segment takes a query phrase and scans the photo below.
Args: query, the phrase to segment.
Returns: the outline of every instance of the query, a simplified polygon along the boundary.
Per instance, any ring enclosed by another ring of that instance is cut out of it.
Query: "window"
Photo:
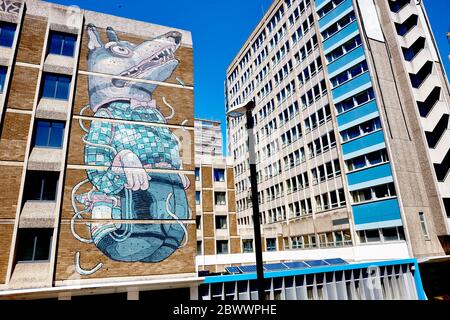
[[[71,78],[68,76],[62,75],[48,74],[44,74],[43,80],[43,84],[42,97],[51,99],[68,100],[70,88]]]
[[[201,255],[203,254],[202,245],[202,241],[197,241],[197,255]]]
[[[217,254],[228,254],[229,250],[228,249],[228,241],[226,240],[219,240],[217,241],[216,242],[216,248]]]
[[[196,191],[196,205],[200,205],[201,203],[201,193],[200,191]]]
[[[276,239],[274,238],[268,238],[270,239],[266,239],[266,251],[277,251],[276,244]]]
[[[423,212],[419,212],[419,219],[421,227],[422,232],[425,238],[429,239],[429,235],[427,226],[424,213]]]
[[[215,205],[219,205],[223,206],[226,205],[226,193],[224,192],[215,192]]]
[[[388,242],[403,241],[405,240],[405,236],[403,227],[388,227],[390,228],[376,229],[359,231],[358,233],[361,243],[384,242]]]
[[[195,170],[195,179],[196,181],[200,181],[200,168],[196,167]]]
[[[50,251],[53,233],[53,229],[19,229],[18,241],[17,256],[17,262],[28,262],[49,261],[50,257]]]
[[[389,160],[387,153],[386,149],[378,151],[358,157],[352,159],[347,161],[348,170],[351,172],[357,170],[378,165],[383,163],[387,163]]]
[[[377,200],[386,198],[395,197],[396,193],[395,188],[393,182],[388,184],[380,185],[375,187],[369,188],[364,189],[352,192],[354,203],[367,202],[365,201]]]
[[[214,181],[217,182],[225,182],[225,170],[223,169],[214,169]]]
[[[62,146],[65,126],[64,122],[54,121],[38,120],[36,124],[35,131],[35,146],[40,147],[61,148]]]
[[[218,229],[223,230],[228,228],[227,221],[227,216],[217,216],[215,217],[216,229]]]
[[[56,201],[56,192],[59,179],[59,173],[53,172],[47,172],[29,171],[26,178],[24,193],[24,197],[25,201]]]
[[[365,238],[365,242],[370,243],[376,242],[380,242],[381,241],[380,234],[380,230],[378,229],[375,229],[371,230],[365,230],[364,232]]]
[[[201,222],[202,220],[200,215],[197,215],[196,218],[196,226],[197,230],[200,230],[202,227]]]
[[[341,134],[343,142],[347,142],[348,141],[368,134],[381,129],[382,128],[380,118],[376,118],[368,121],[361,124],[348,129],[341,132]]]
[[[253,240],[251,239],[244,239],[243,241],[242,239],[243,252],[246,253],[252,253],[253,251]]]
[[[3,93],[5,83],[6,79],[7,69],[8,71],[7,67],[1,66],[0,67],[0,94]]]
[[[15,33],[16,29],[16,25],[14,24],[9,23],[5,22],[0,22],[0,46],[5,47],[12,47],[14,40]]]
[[[74,55],[77,38],[75,35],[67,34],[51,31],[49,37],[49,53],[52,54],[61,55],[71,57],[75,56]]]

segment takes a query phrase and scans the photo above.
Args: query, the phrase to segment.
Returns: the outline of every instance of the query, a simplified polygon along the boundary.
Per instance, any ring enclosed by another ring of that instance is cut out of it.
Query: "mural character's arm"
[[[114,134],[114,125],[108,122],[92,121],[89,133],[85,138],[85,162],[87,166],[104,167],[108,167],[108,170],[100,169],[93,169],[87,171],[89,179],[94,186],[100,191],[109,195],[115,195],[122,191],[126,182],[126,177],[116,173],[112,166],[117,153],[113,142]]]

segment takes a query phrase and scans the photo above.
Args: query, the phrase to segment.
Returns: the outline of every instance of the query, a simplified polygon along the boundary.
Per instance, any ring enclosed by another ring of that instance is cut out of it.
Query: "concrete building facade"
[[[195,161],[196,165],[195,172],[196,194],[197,229],[197,266],[199,271],[207,271],[211,273],[224,272],[226,267],[232,265],[220,263],[220,257],[239,254],[242,252],[240,238],[237,227],[234,175],[232,159],[222,156],[222,145],[217,144],[218,151],[211,153],[203,148],[196,148]],[[196,141],[209,141],[211,137],[221,135],[220,122],[205,122],[205,120],[195,120],[195,127]],[[222,141],[218,137],[215,141]]]
[[[423,4],[412,1],[332,0],[274,1],[227,70],[226,89],[226,109],[253,99],[257,103],[254,113],[261,216],[266,254],[264,259],[282,261],[293,257],[316,258],[339,257],[355,261],[396,258],[442,256],[446,254],[445,242],[449,234],[447,195],[449,166],[447,162],[448,142],[449,87],[427,18]],[[249,177],[245,120],[227,119],[228,150],[235,162],[236,195],[239,232],[242,237],[252,238],[251,202],[248,196]]]

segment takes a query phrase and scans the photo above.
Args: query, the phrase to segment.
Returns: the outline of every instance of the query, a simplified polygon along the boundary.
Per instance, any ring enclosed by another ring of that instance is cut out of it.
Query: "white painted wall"
[[[317,260],[335,258],[341,258],[348,261],[362,262],[363,261],[389,260],[410,258],[406,242],[394,242],[396,243],[363,245],[351,247],[323,249],[303,250],[295,250],[271,252],[264,252],[263,257],[265,263],[285,261]],[[199,256],[196,259],[197,266],[210,265],[252,264],[255,264],[255,257],[254,253],[242,253],[244,254]]]

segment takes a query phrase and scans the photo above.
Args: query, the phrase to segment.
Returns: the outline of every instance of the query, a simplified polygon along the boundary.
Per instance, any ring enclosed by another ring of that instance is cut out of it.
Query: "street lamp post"
[[[245,116],[248,135],[249,166],[250,172],[251,195],[253,214],[254,236],[255,249],[257,276],[258,297],[260,301],[265,301],[264,282],[263,259],[262,249],[260,217],[258,188],[257,179],[256,156],[255,148],[254,121],[252,112],[255,107],[255,101],[251,101],[232,108],[227,112],[227,116],[235,119]]]

